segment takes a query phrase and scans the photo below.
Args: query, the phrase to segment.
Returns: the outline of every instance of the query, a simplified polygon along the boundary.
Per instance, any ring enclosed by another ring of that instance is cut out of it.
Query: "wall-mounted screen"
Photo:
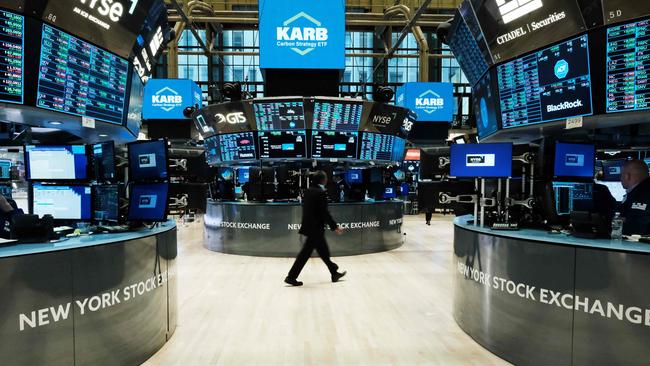
[[[595,169],[595,146],[590,144],[557,143],[555,146],[554,169],[554,177],[570,177],[593,178]]]
[[[643,16],[650,15],[650,2],[646,1],[630,0],[602,0],[604,17],[607,24],[609,24],[635,18],[638,18]]]
[[[286,101],[265,101],[261,100],[253,102],[253,107],[257,126],[259,131],[295,130],[301,130],[305,128],[304,104],[302,100]]]
[[[343,101],[321,100],[315,100],[314,105],[313,123],[312,128],[316,130],[354,131],[358,131],[359,125],[361,121],[363,110],[363,101]]]
[[[25,145],[26,165],[26,173],[27,179],[34,180],[82,180],[87,178],[87,160],[86,149],[84,145],[36,146],[38,145]]]
[[[213,136],[204,140],[205,154],[206,161],[208,165],[213,166],[220,162],[219,143],[219,136]]]
[[[359,157],[362,160],[377,160],[390,161],[393,157],[393,148],[396,140],[395,136],[372,133],[364,132],[362,135],[360,152]]]
[[[500,105],[501,121],[503,128],[512,128],[572,117],[592,114],[591,86],[588,45],[588,36],[584,35],[497,66]]]
[[[606,76],[607,88],[606,113],[650,109],[650,76],[647,71],[650,67],[650,61],[647,56],[650,52],[650,43],[648,39],[650,35],[650,20],[646,20],[607,28],[607,41],[606,48],[607,56]]]
[[[32,213],[36,215],[41,216],[48,214],[59,220],[91,220],[91,187],[79,185],[49,185],[33,184],[32,189]]]
[[[479,138],[482,139],[498,131],[499,124],[498,119],[499,115],[497,109],[498,96],[497,91],[498,86],[493,83],[492,71],[486,73],[476,85],[472,88],[472,101],[474,113],[476,120],[476,124]]]
[[[492,143],[488,144],[451,144],[451,158],[450,175],[456,177],[479,177],[483,178],[492,177],[509,177],[512,173],[512,144],[508,143]]]
[[[313,131],[312,134],[311,157],[317,159],[331,159],[335,158],[348,159],[356,159],[357,157],[358,132],[317,131]]]
[[[38,83],[37,106],[42,108],[117,124],[123,124],[125,117],[129,66],[128,61],[64,32],[43,24],[41,52]]]
[[[24,99],[24,17],[7,11],[0,10],[0,102],[17,103],[23,104]]]
[[[488,60],[491,61],[487,47],[479,48],[479,43],[472,33],[460,11],[455,13],[447,39],[448,44],[455,57],[468,80],[472,85],[476,84],[480,78],[487,70],[489,66]],[[466,9],[465,13],[470,17],[475,17],[467,1],[460,5]],[[485,42],[482,36],[480,41]],[[482,34],[479,28],[479,35],[483,35]]]
[[[256,150],[254,138],[254,134],[251,132],[241,132],[243,133],[238,133],[219,135],[219,145],[221,160],[224,162],[228,162],[244,160],[252,160],[256,159]]]
[[[270,131],[268,132],[260,131],[258,136],[259,142],[260,159],[277,159],[306,158],[306,133],[303,129],[302,131]]]

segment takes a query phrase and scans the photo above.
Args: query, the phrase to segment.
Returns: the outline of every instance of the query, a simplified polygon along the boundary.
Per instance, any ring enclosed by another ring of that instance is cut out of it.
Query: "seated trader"
[[[630,160],[624,163],[621,172],[621,182],[627,193],[624,200],[619,209],[621,215],[624,219],[623,232],[624,235],[631,235],[635,234],[646,235],[650,234],[650,183],[648,166],[642,160]]]
[[[17,207],[15,201],[11,200],[7,200],[4,196],[0,195],[0,237],[2,238],[9,239],[11,235],[11,225],[13,215],[23,214],[23,211]]]

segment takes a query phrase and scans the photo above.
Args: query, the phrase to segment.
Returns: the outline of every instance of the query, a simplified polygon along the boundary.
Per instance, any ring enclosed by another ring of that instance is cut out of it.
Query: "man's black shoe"
[[[338,282],[341,278],[345,276],[347,272],[345,271],[341,272],[337,272],[333,274],[332,275],[331,280],[332,278],[332,282]]]
[[[304,282],[298,281],[296,279],[292,279],[288,277],[286,277],[284,281],[286,283],[292,286],[302,286]]]

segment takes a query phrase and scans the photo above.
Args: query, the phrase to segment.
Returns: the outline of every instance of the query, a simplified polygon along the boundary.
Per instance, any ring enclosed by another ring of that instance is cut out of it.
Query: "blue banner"
[[[412,83],[406,83],[402,86],[398,87],[396,95],[397,105],[408,108],[418,114],[417,122],[452,122],[454,108],[453,87],[453,83],[425,82],[414,82]]]
[[[260,57],[260,68],[265,69],[345,69],[345,1],[339,0],[259,0]]]
[[[184,109],[198,104],[200,108],[202,101],[202,91],[196,83],[188,79],[150,79],[146,84],[144,90],[143,115],[143,119],[147,120],[166,119],[189,119],[182,114]]]

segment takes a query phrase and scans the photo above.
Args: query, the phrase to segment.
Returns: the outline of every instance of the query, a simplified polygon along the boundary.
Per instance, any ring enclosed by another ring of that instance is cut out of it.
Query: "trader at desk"
[[[650,186],[649,169],[645,162],[638,160],[630,160],[624,163],[621,172],[621,182],[627,193],[623,202],[619,208],[619,212],[624,219],[623,232],[624,235],[631,235],[635,234],[646,235],[650,234]]]

